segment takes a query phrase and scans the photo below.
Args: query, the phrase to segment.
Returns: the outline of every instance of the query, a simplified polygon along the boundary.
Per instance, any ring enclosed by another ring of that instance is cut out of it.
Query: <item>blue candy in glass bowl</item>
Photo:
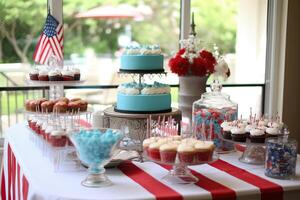
[[[78,156],[82,163],[88,166],[88,171],[89,173],[86,179],[82,181],[82,185],[89,187],[101,187],[108,186],[112,184],[105,174],[104,166],[112,159],[113,155],[117,155],[118,151],[117,147],[123,136],[122,132],[120,130],[107,128],[101,128],[97,129],[83,129],[72,132],[69,136],[76,149]]]

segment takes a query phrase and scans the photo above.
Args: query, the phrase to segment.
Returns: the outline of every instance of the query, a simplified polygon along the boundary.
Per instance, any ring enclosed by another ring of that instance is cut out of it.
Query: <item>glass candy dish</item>
[[[115,129],[101,128],[99,129],[83,129],[72,132],[69,137],[76,149],[78,157],[84,165],[88,166],[88,171],[89,173],[86,179],[82,181],[82,185],[88,187],[102,187],[111,185],[112,183],[105,174],[104,166],[109,163],[113,156],[117,154],[119,151],[117,147],[123,136],[122,131]]]

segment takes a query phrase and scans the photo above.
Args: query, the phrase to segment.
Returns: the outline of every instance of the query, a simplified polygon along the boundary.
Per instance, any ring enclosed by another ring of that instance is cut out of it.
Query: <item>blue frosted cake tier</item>
[[[116,105],[117,110],[123,111],[140,112],[148,112],[165,111],[171,109],[171,96],[170,94],[166,94],[146,95],[129,95],[118,93],[117,98],[117,107]]]
[[[143,70],[147,71],[156,70],[163,70],[163,55],[122,55],[121,58],[121,64],[120,71],[125,70]]]

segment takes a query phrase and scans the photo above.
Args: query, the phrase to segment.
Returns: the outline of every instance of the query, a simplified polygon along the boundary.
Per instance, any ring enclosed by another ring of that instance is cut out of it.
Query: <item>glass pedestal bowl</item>
[[[119,143],[123,136],[122,131],[115,129],[102,128],[98,129],[83,129],[72,132],[69,136],[76,149],[78,156],[80,160],[84,165],[88,166],[88,175],[86,179],[81,182],[82,185],[88,187],[102,187],[111,185],[112,183],[105,174],[104,166],[111,160],[113,156],[117,154],[119,151],[117,147]]]
[[[213,150],[212,155],[210,155],[208,159],[201,160],[195,159],[196,157],[191,161],[186,162],[182,160],[178,154],[178,152],[174,161],[164,161],[156,159],[155,159],[150,156],[145,152],[144,153],[144,157],[146,157],[146,159],[159,164],[163,166],[165,168],[169,170],[168,174],[167,174],[162,178],[165,180],[173,184],[191,184],[196,183],[200,180],[195,176],[194,176],[188,167],[189,166],[205,164],[210,163],[215,161],[219,158],[218,154],[214,151]]]

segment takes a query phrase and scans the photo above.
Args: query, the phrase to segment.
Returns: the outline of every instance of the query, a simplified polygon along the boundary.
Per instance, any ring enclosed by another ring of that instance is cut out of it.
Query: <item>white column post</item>
[[[63,23],[63,0],[48,0],[48,6],[50,6],[50,10],[53,16],[61,23]]]
[[[191,1],[189,0],[181,0],[181,12],[180,31],[180,40],[188,38],[189,33],[190,29],[190,21]]]

